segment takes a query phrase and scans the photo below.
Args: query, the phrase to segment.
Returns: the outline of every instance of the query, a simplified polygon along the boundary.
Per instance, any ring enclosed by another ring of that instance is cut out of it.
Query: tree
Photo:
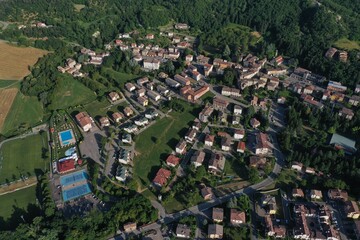
[[[231,51],[228,45],[226,44],[223,52],[223,56],[225,57],[229,57],[231,53]]]

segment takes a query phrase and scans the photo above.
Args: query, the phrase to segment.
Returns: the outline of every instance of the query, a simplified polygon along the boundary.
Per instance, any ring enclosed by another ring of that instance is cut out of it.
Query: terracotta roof
[[[163,168],[159,169],[156,175],[156,176],[153,181],[154,183],[160,185],[160,186],[164,186],[167,182],[167,181],[170,177],[171,175],[171,171],[170,171],[166,169]]]
[[[81,112],[79,113],[75,116],[75,117],[81,127],[83,127],[87,125],[87,124],[91,124],[91,120],[89,116],[86,112]]]
[[[212,211],[212,216],[213,220],[223,221],[224,213],[224,212],[223,208],[213,208]]]
[[[74,170],[75,168],[75,161],[74,159],[71,159],[63,161],[57,163],[57,167],[59,172],[62,173]]]
[[[207,134],[206,134],[205,138],[205,142],[214,142],[215,136]]]
[[[171,154],[167,157],[166,162],[168,164],[175,165],[175,166],[179,164],[181,159],[177,157],[174,155]]]
[[[245,223],[246,221],[246,216],[245,212],[236,210],[237,209],[231,209],[230,212],[230,220],[232,223],[236,223],[241,221],[241,222]]]
[[[242,142],[238,142],[237,149],[245,151],[246,147],[246,146],[245,142],[241,141]]]

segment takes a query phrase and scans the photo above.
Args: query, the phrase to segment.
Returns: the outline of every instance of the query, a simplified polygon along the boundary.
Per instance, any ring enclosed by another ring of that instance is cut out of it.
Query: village
[[[85,48],[78,54],[85,55],[83,63],[79,63],[74,59],[68,59],[57,69],[62,73],[80,77],[86,76],[87,72],[81,72],[82,64],[100,65],[115,47],[131,54],[132,58],[148,75],[125,83],[123,88],[106,94],[110,107],[123,106],[110,114],[95,118],[85,111],[63,114],[59,113],[51,127],[52,147],[61,149],[53,160],[53,196],[58,207],[70,212],[85,212],[95,206],[105,210],[106,203],[98,199],[92,192],[88,174],[83,166],[83,158],[91,158],[99,164],[104,175],[114,183],[126,187],[133,177],[134,160],[136,153],[137,138],[147,129],[176,110],[166,106],[176,103],[202,106],[200,111],[169,154],[151,177],[150,191],[156,196],[156,203],[162,205],[163,196],[171,192],[177,179],[186,178],[190,167],[196,172],[201,168],[205,169],[207,175],[218,180],[244,178],[235,172],[230,174],[226,166],[235,159],[242,159],[247,183],[236,185],[236,189],[226,193],[217,191],[217,184],[211,186],[203,183],[192,186],[202,198],[200,202],[209,204],[205,209],[195,211],[205,220],[206,224],[198,220],[172,225],[160,231],[138,226],[134,223],[125,224],[119,233],[120,238],[147,231],[151,235],[175,236],[179,238],[204,239],[222,239],[225,232],[232,228],[251,229],[251,234],[259,238],[332,239],[350,239],[346,235],[360,237],[360,222],[353,219],[359,219],[360,213],[357,202],[348,197],[345,189],[330,189],[324,190],[299,188],[262,190],[261,186],[250,191],[250,207],[227,204],[230,195],[233,202],[244,194],[246,187],[256,186],[263,181],[273,181],[284,167],[300,180],[309,175],[323,176],[321,171],[296,162],[287,167],[277,139],[277,133],[286,126],[287,97],[272,93],[283,91],[289,91],[312,109],[319,110],[330,107],[345,121],[351,121],[359,105],[360,85],[351,91],[340,83],[299,67],[292,68],[288,67],[289,59],[279,55],[272,59],[261,58],[247,53],[239,62],[193,54],[194,37],[176,33],[190,28],[185,24],[175,24],[176,32],[149,33],[140,37],[137,32],[119,34],[118,38],[105,46],[105,52],[99,53]],[[334,133],[328,145],[352,155],[356,152],[355,141]],[[229,68],[236,71],[237,87],[210,83],[211,76],[223,76]],[[160,70],[162,65],[185,59],[183,71],[173,74]],[[164,47],[151,43],[159,36],[168,38],[172,45]],[[176,220],[181,217],[171,213],[160,216]],[[261,94],[243,95],[250,88]],[[339,61],[346,61],[345,53],[339,52]],[[325,55],[332,58],[336,51],[332,49]],[[274,178],[273,168],[279,171]],[[85,203],[78,203],[80,197]]]

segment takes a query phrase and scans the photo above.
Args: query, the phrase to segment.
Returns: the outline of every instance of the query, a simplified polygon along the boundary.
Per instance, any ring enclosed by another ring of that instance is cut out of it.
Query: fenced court
[[[62,187],[62,195],[64,202],[89,194],[91,191],[90,186],[87,180],[88,180],[88,174],[84,171],[86,170],[82,170],[77,172],[65,175],[60,178],[60,183]]]

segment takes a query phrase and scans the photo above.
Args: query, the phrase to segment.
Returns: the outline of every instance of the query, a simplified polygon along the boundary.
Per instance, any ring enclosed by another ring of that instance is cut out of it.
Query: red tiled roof
[[[171,154],[171,155],[168,156],[166,160],[167,165],[168,164],[177,165],[179,164],[181,159],[177,157],[176,156]]]
[[[238,143],[237,148],[238,149],[243,150],[244,151],[246,147],[245,142],[242,141]]]
[[[154,183],[160,185],[160,186],[164,186],[171,175],[171,171],[170,171],[166,169],[162,168],[157,172],[156,176],[153,181]]]
[[[57,167],[59,172],[62,173],[74,170],[75,168],[75,161],[74,159],[71,159],[63,161],[57,163]]]
[[[246,217],[245,212],[239,211],[235,209],[231,209],[230,216],[230,220],[231,222],[235,222],[235,223],[240,221],[244,223],[246,222]]]

